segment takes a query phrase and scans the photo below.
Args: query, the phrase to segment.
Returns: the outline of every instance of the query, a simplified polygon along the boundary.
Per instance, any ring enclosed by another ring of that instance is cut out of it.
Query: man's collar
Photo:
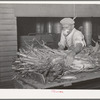
[[[73,32],[77,29],[73,28],[73,30],[71,32],[67,37],[71,35],[72,33],[73,35]]]
[[[70,32],[72,33],[77,29],[73,28],[74,29]]]

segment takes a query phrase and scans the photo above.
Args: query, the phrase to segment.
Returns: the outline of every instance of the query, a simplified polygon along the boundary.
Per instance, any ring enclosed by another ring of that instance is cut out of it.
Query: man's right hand
[[[59,50],[64,50],[64,46],[63,45],[59,45],[59,49],[58,47]]]

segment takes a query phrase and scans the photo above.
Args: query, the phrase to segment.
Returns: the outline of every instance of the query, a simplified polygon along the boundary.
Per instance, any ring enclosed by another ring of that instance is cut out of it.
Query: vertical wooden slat
[[[13,75],[12,64],[13,59],[16,57],[17,47],[17,33],[16,18],[14,13],[14,9],[12,5],[10,4],[0,4],[0,81],[7,81],[12,80]]]

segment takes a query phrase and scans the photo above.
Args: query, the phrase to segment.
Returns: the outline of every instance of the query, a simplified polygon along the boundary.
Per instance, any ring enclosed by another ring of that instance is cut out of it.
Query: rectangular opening
[[[27,41],[26,42],[31,40],[35,37],[36,37],[41,40],[45,41],[49,47],[57,49],[58,47],[58,43],[60,39],[61,28],[63,27],[60,26],[60,22],[59,24],[60,20],[64,17],[17,17],[17,25],[18,41],[18,49],[23,47],[24,44],[23,41]],[[98,17],[77,17],[75,20],[75,28],[81,31],[81,26],[83,26],[84,19],[85,20],[90,19],[92,23],[92,37],[96,42],[98,39],[98,35],[100,35],[100,18]],[[92,45],[94,45],[93,41],[92,40]]]

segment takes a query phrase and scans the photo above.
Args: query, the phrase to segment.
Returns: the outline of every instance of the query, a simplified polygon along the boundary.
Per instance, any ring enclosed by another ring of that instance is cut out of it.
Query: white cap
[[[74,24],[75,23],[73,19],[71,18],[64,18],[59,22],[63,25],[68,24]]]

